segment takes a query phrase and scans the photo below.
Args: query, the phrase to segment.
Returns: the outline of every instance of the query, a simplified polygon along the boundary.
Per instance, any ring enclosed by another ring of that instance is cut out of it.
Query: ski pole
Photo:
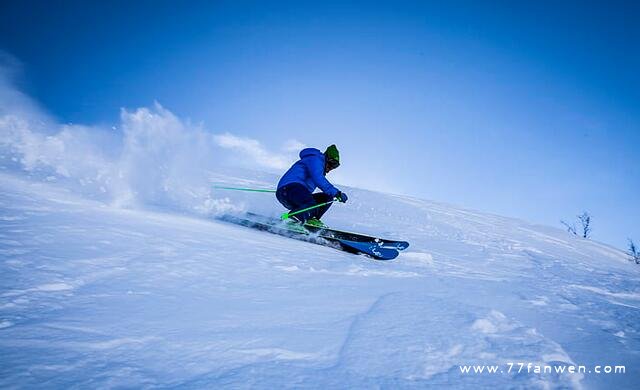
[[[309,207],[293,212],[286,212],[281,215],[281,220],[285,220],[289,218],[294,215],[302,213],[310,210],[330,204],[334,202],[336,200],[332,200],[327,202],[322,203]]]
[[[275,193],[276,191],[277,190],[265,189],[260,189],[244,188],[232,187],[220,186],[214,185],[213,188],[218,189],[232,190],[241,191],[254,192],[258,192]]]

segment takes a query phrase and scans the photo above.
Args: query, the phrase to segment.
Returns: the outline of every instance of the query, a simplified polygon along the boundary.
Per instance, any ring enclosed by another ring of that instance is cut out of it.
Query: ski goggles
[[[328,160],[327,161],[327,167],[330,169],[334,169],[340,166],[340,165],[339,161],[331,159],[330,159]]]

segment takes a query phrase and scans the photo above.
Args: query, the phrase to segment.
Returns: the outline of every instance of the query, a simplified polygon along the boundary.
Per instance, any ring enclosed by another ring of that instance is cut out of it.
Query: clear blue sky
[[[24,65],[22,88],[64,123],[116,123],[120,107],[149,106],[155,100],[178,115],[204,124],[207,129],[255,138],[273,148],[290,137],[320,148],[335,142],[342,151],[344,177],[358,178],[353,184],[432,199],[556,226],[585,209],[594,214],[594,238],[624,248],[627,236],[640,239],[640,3],[627,1],[523,2],[379,2],[111,1],[102,3],[79,1],[5,1],[0,4],[0,48],[18,58]]]

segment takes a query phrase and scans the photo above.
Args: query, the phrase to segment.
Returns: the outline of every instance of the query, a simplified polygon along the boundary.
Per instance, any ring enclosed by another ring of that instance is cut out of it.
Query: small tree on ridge
[[[635,245],[632,239],[628,239],[629,245],[628,255],[631,256],[629,260],[635,262],[636,264],[640,264],[640,252]]]

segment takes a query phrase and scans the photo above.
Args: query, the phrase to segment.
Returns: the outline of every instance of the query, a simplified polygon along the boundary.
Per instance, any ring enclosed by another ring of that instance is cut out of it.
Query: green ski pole
[[[306,208],[293,212],[287,212],[282,214],[281,217],[282,220],[285,220],[289,218],[294,215],[302,213],[310,210],[330,204],[334,202],[336,200],[332,200],[327,202],[322,203]]]
[[[213,188],[217,189],[234,190],[239,191],[256,192],[271,193],[275,193],[276,191],[277,190],[265,189],[256,189],[248,188],[230,187],[214,185]]]

